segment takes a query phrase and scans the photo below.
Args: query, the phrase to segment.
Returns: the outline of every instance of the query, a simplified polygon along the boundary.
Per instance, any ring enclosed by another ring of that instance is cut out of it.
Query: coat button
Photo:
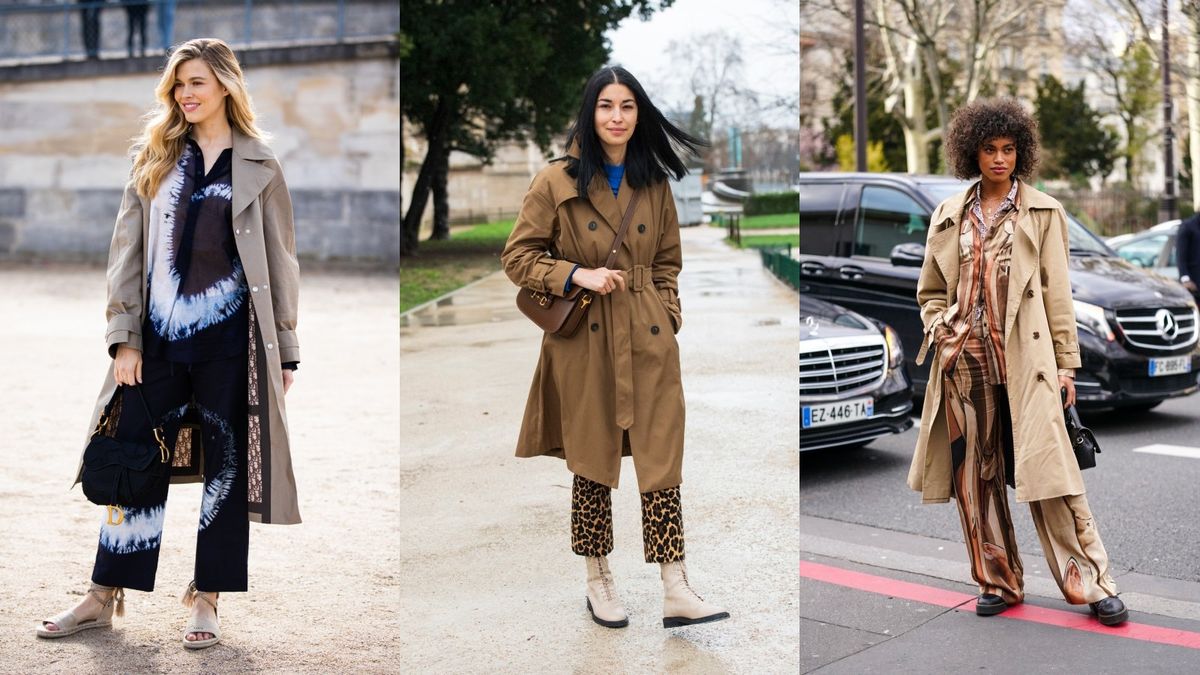
[[[266,348],[269,350],[273,349],[273,343],[267,343]],[[1039,373],[1039,378],[1041,377]]]
[[[1039,339],[1040,335],[1039,332],[1035,331],[1034,333],[1033,331],[1033,339]]]
[[[644,233],[646,228],[644,224],[640,224],[636,227],[639,233]]]
[[[590,326],[590,331],[595,332],[599,330],[599,326],[598,323],[592,323]]]
[[[597,223],[594,221],[592,221],[588,223],[588,229],[593,231],[597,229]]]
[[[235,229],[235,234],[239,235],[241,234],[241,230],[237,229]]]
[[[650,329],[650,331],[653,335],[657,335],[660,331],[659,327],[656,325],[652,325]]]
[[[1026,297],[1029,298],[1033,298],[1034,294],[1033,290],[1032,289],[1028,290],[1027,289]]]
[[[1045,379],[1044,374],[1039,372],[1036,377],[1037,381],[1041,382],[1046,380]]]
[[[259,289],[257,286],[253,286],[251,290],[256,293],[257,293]]]

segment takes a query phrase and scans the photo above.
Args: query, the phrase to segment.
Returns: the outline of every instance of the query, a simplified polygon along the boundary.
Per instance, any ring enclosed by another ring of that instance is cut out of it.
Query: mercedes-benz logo
[[[1174,340],[1178,333],[1179,327],[1174,315],[1168,310],[1164,308],[1158,310],[1155,316],[1156,327],[1158,332],[1165,340],[1170,341]]]

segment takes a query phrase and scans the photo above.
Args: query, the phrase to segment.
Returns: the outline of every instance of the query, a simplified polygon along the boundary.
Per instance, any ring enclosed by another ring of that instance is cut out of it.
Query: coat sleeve
[[[559,222],[548,179],[541,173],[534,180],[524,197],[522,205],[501,257],[502,265],[507,276],[517,286],[559,296],[565,295],[565,285],[576,264],[569,261],[555,259],[549,254],[558,233]]]
[[[943,209],[940,205],[931,217],[927,233],[927,241],[924,260],[918,280],[917,289],[917,300],[924,329],[924,335],[921,347],[916,357],[916,362],[919,366],[924,362],[925,354],[934,338],[946,309],[947,282],[933,255],[930,243],[936,231],[935,224],[941,222]]]
[[[142,347],[142,326],[145,272],[144,267],[143,217],[143,206],[134,184],[131,180],[125,188],[120,210],[117,217],[110,246],[107,269],[106,341],[109,354],[115,357],[118,346],[125,345],[141,351]]]
[[[276,176],[264,191],[263,204],[263,232],[269,279],[278,344],[278,353],[281,363],[297,362],[301,360],[296,330],[299,286],[299,267],[296,255],[295,234],[291,199],[281,168],[277,167]]]
[[[1200,258],[1200,252],[1196,248],[1197,244],[1195,232],[1199,228],[1197,222],[1200,214],[1185,220],[1179,227],[1175,243],[1176,249],[1176,261],[1179,277],[1188,276],[1193,282],[1200,283],[1200,269],[1196,269],[1192,263],[1193,259]]]
[[[1041,270],[1041,291],[1055,354],[1058,369],[1081,368],[1074,308],[1069,280],[1069,252],[1067,223],[1063,209],[1059,207],[1049,212],[1047,227],[1043,230],[1039,256]]]
[[[667,181],[663,181],[664,191],[659,216],[661,227],[661,233],[652,268],[652,279],[656,290],[666,306],[672,322],[674,331],[677,335],[682,326],[681,304],[679,299],[677,278],[682,266],[680,230],[673,196]]]

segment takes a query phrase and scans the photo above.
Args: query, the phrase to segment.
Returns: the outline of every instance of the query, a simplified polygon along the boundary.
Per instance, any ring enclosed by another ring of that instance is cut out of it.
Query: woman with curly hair
[[[907,482],[929,503],[957,501],[974,580],[979,584],[976,614],[994,615],[1023,600],[1023,572],[1007,502],[1006,484],[1015,488],[1017,500],[1029,504],[1048,565],[1065,599],[1074,605],[1087,603],[1105,626],[1123,623],[1128,614],[1117,592],[1085,494],[1085,488],[1062,419],[1062,406],[1075,403],[1074,372],[1080,361],[1068,271],[1068,231],[1064,210],[1056,200],[1026,184],[1038,164],[1039,145],[1036,121],[1013,99],[991,99],[974,101],[955,112],[945,137],[947,164],[958,178],[977,179],[963,192],[942,202],[932,215],[917,295],[926,336],[916,362],[922,363],[930,347],[934,355],[918,441]]]

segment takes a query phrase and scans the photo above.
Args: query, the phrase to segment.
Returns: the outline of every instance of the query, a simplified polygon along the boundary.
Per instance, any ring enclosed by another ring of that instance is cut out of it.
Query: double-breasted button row
[[[256,293],[259,292],[260,288],[259,286],[252,286],[251,288],[252,292]],[[263,285],[262,283],[261,289],[265,289],[264,290],[268,288],[268,284],[264,283]]]
[[[244,228],[246,229],[235,229],[235,235],[241,235],[248,234],[252,231],[248,228]]]

